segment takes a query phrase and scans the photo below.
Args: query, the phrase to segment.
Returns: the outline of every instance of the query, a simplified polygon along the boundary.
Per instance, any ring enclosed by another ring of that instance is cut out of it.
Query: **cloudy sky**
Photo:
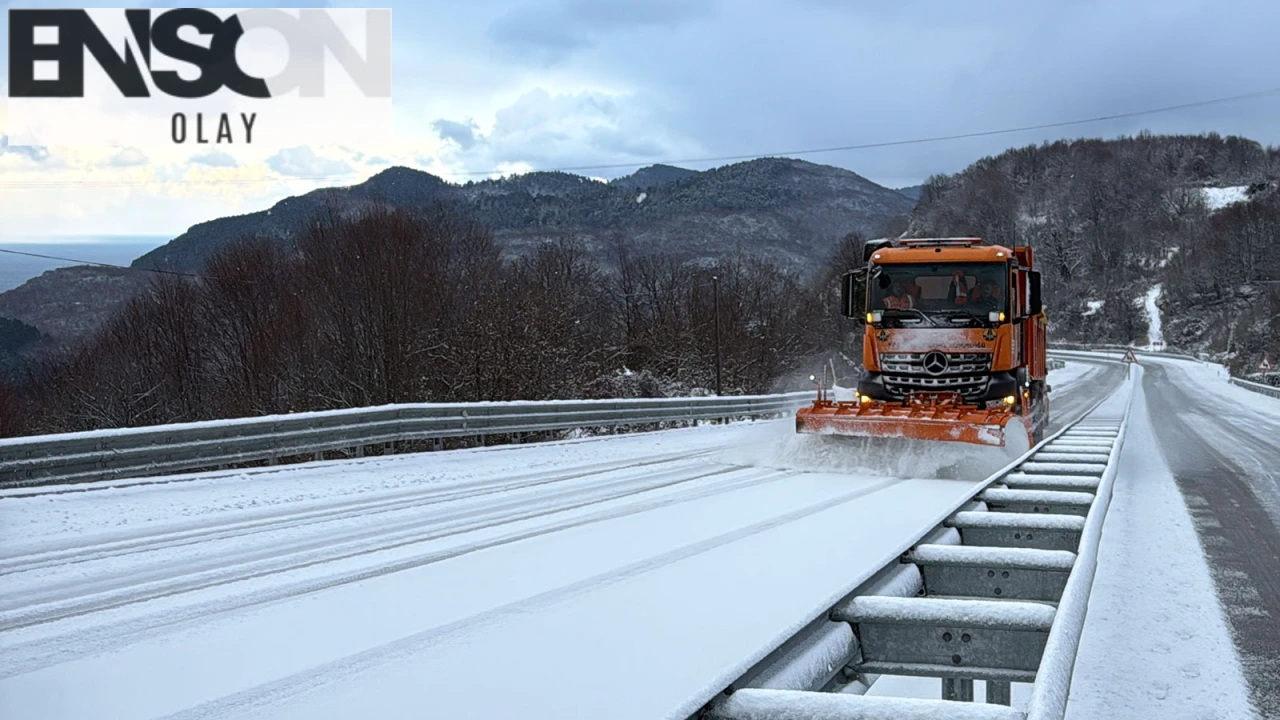
[[[422,168],[453,180],[478,179],[504,172],[600,165],[632,165],[628,168],[583,170],[582,174],[611,178],[649,163],[721,156],[764,154],[984,131],[1101,116],[1247,93],[1279,86],[1280,46],[1275,41],[1280,5],[1273,0],[1034,1],[676,0],[425,0],[394,7],[395,135],[377,143],[262,147],[28,148],[0,140],[0,234],[10,238],[43,234],[178,234],[197,221],[266,208],[281,198],[320,186],[353,184],[393,164]],[[1264,98],[1080,126],[981,138],[803,156],[808,160],[844,167],[891,187],[917,184],[933,173],[957,171],[981,156],[1046,139],[1152,132],[1220,132],[1280,145],[1280,93]],[[85,3],[19,2],[15,7],[84,7]],[[1,82],[7,83],[7,52],[0,54]],[[724,162],[683,162],[702,170]],[[7,44],[8,18],[0,18],[0,34]]]

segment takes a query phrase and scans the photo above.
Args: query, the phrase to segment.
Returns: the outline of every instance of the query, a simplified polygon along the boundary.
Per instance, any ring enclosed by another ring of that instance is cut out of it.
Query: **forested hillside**
[[[667,166],[652,166],[607,184],[566,172],[536,172],[507,178],[452,184],[428,173],[401,167],[390,168],[350,188],[330,188],[283,200],[268,210],[205,222],[135,261],[134,267],[194,271],[217,249],[247,234],[277,241],[286,246],[319,212],[353,213],[376,204],[413,211],[434,202],[445,202],[472,216],[493,232],[508,256],[528,255],[547,240],[574,239],[601,264],[612,263],[612,246],[621,239],[649,251],[701,262],[735,251],[767,256],[780,266],[811,271],[843,234],[852,231],[875,233],[910,214],[915,201],[845,169],[784,158],[762,158],[698,172]]]
[[[1015,149],[980,160],[957,175],[931,177],[910,222],[910,234],[973,234],[1001,243],[1031,244],[1046,275],[1046,296],[1057,337],[1084,342],[1148,343],[1148,323],[1141,303],[1156,286],[1165,342],[1173,347],[1216,354],[1238,368],[1257,359],[1267,347],[1276,352],[1276,315],[1280,308],[1273,291],[1280,276],[1280,151],[1243,138],[1214,136],[1142,136],[1110,140],[1073,140]]]
[[[764,257],[777,267],[801,273],[812,272],[832,250],[839,238],[852,231],[870,234],[900,230],[915,201],[844,169],[796,160],[765,158],[698,172],[657,164],[607,183],[564,172],[541,172],[453,185],[431,174],[403,167],[390,168],[360,184],[345,188],[327,188],[283,200],[267,210],[199,223],[169,243],[133,261],[135,270],[161,269],[195,273],[220,249],[247,236],[269,241],[288,253],[296,249],[295,240],[320,215],[352,217],[371,208],[390,207],[414,212],[441,202],[475,219],[494,235],[505,258],[531,257],[545,242],[571,241],[604,270],[616,271],[616,247],[623,243],[645,254],[660,254],[679,261],[713,264],[724,254]],[[85,266],[54,270],[0,296],[0,314],[34,325],[49,339],[45,346],[72,345],[86,339],[146,283],[147,273]]]
[[[84,345],[40,363],[20,394],[0,383],[0,433],[55,432],[409,402],[656,396],[709,392],[714,386],[718,318],[725,394],[768,392],[819,369],[825,349],[837,347],[857,325],[839,318],[835,278],[848,261],[833,258],[821,283],[807,284],[797,273],[754,255],[727,253],[709,264],[683,262],[680,258],[617,243],[609,272],[574,240],[547,242],[525,257],[509,258],[487,227],[447,206],[440,203],[415,212],[373,207],[356,216],[321,218],[293,240],[300,253],[287,252],[278,242],[251,238],[229,243],[210,257],[199,279],[160,274]],[[854,256],[863,239],[851,235],[836,246],[842,259]]]

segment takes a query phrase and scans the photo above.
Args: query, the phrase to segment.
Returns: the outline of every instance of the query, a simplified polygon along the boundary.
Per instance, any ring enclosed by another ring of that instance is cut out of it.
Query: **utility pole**
[[[722,394],[722,387],[721,383],[722,367],[720,331],[720,319],[718,285],[718,276],[713,276],[713,294],[714,314],[715,362],[715,388],[717,397]]]

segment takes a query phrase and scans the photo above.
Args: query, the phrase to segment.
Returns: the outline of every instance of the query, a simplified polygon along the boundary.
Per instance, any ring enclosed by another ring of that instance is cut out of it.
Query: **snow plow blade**
[[[798,433],[877,438],[898,438],[945,442],[955,442],[1002,447],[1006,445],[1011,433],[1030,439],[1030,431],[1021,416],[1006,409],[985,409],[948,400],[909,400],[901,402],[836,402],[820,399],[813,406],[799,410],[796,415],[796,429]]]

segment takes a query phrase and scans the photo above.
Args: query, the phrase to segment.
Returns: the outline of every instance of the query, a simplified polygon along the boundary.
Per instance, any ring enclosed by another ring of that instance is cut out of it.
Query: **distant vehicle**
[[[1040,440],[1049,421],[1046,346],[1047,320],[1043,309],[1040,272],[1034,268],[1032,248],[990,245],[977,238],[919,238],[868,242],[863,256],[866,265],[843,275],[842,314],[864,321],[863,365],[865,369],[853,401],[831,401],[820,387],[818,401],[796,413],[796,432],[865,437],[895,437],[1004,446],[1010,433],[1023,433],[1032,444]]]

